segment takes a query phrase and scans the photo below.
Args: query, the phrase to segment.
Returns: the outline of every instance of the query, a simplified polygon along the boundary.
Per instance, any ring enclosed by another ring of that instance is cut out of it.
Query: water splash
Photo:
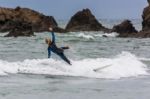
[[[22,62],[9,62],[1,60],[0,61],[0,75],[5,75],[13,73],[21,73],[44,74],[56,75],[73,76],[78,76],[94,78],[116,79],[118,79],[124,77],[136,77],[140,75],[148,75],[147,68],[147,66],[140,61],[136,56],[128,52],[123,52],[120,54],[113,58],[105,58],[87,59],[77,61],[73,60],[72,59],[72,63],[73,65],[71,66],[67,64],[63,61],[51,59],[39,59],[25,60]]]

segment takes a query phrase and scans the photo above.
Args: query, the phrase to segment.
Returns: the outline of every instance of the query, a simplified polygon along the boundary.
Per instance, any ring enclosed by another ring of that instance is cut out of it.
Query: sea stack
[[[147,1],[150,5],[150,0],[148,0]]]
[[[10,27],[12,27],[11,24],[8,24],[14,22],[14,23],[20,21],[18,22],[26,23],[30,23],[32,27],[32,29],[34,32],[38,32],[45,31],[50,25],[54,27],[58,25],[57,24],[55,20],[52,16],[46,16],[36,11],[32,10],[28,8],[26,8],[16,7],[15,9],[11,8],[2,8],[1,6],[0,11],[0,31],[8,31],[6,30],[10,31],[8,30],[13,28]]]
[[[147,0],[149,5],[145,8],[144,9],[142,17],[143,18],[142,27],[142,31],[150,31],[150,0]]]
[[[50,26],[54,28],[57,28],[58,27],[57,23],[54,18],[53,16],[47,16],[43,14],[28,8],[26,8],[16,7],[15,9],[11,8],[6,8],[0,7],[0,32],[12,32],[9,34],[5,36],[23,36],[21,35],[26,36],[30,36],[27,34],[31,34],[31,36],[33,32],[43,32],[48,31],[48,29]],[[59,29],[55,29],[56,31],[54,32],[59,32],[60,29],[62,33],[63,29],[60,28]],[[20,30],[20,34],[19,32]]]
[[[14,24],[14,28],[10,30],[10,32],[7,35],[5,35],[5,37],[19,37],[19,36],[28,36],[29,37],[29,36],[34,36],[34,32],[32,31],[32,27],[31,24],[27,24],[27,23],[21,23],[21,22],[13,22],[12,25]],[[15,24],[14,23],[15,23]]]
[[[77,32],[78,31],[107,31],[108,29],[101,25],[103,24],[99,23],[99,22],[91,12],[89,9],[83,9],[83,10],[78,12],[74,15],[72,16],[69,22],[66,27],[66,30],[69,31]]]
[[[138,32],[133,25],[130,20],[124,20],[121,24],[115,25],[112,30],[112,32],[116,32],[119,33],[119,37],[128,37],[133,33],[137,33]]]

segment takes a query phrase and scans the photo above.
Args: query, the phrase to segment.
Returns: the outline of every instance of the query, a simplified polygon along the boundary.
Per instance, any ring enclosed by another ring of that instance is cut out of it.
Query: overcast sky
[[[74,14],[78,11],[84,9],[82,8],[87,8],[91,9],[92,13],[99,19],[127,19],[125,18],[132,19],[142,18],[141,17],[143,10],[143,8],[147,6],[147,0],[0,0],[0,6],[3,7],[13,7],[13,8],[17,6],[26,7],[31,8],[35,10],[45,14],[54,16],[57,20],[60,19],[68,19]]]

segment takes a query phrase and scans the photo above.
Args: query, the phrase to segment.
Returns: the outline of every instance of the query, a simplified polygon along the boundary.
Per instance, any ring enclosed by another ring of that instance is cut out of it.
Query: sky
[[[146,7],[148,5],[147,0],[0,0],[0,6],[2,7],[6,7],[13,8],[17,6],[26,7],[33,9],[42,13],[46,15],[50,15],[54,16],[57,20],[66,19],[70,19],[70,17],[74,15],[76,12],[85,8],[89,8],[94,15],[95,15],[97,19],[141,19],[141,17],[144,7]]]

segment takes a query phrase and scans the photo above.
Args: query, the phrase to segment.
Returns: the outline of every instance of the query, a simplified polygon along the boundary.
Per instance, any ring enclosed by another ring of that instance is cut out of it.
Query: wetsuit
[[[51,32],[52,36],[52,42],[51,43],[48,47],[48,57],[49,59],[51,55],[51,51],[59,56],[65,61],[69,64],[71,65],[71,63],[70,62],[64,54],[65,53],[63,53],[65,49],[69,49],[66,47],[64,47],[58,48],[55,43],[55,37],[54,32]]]

